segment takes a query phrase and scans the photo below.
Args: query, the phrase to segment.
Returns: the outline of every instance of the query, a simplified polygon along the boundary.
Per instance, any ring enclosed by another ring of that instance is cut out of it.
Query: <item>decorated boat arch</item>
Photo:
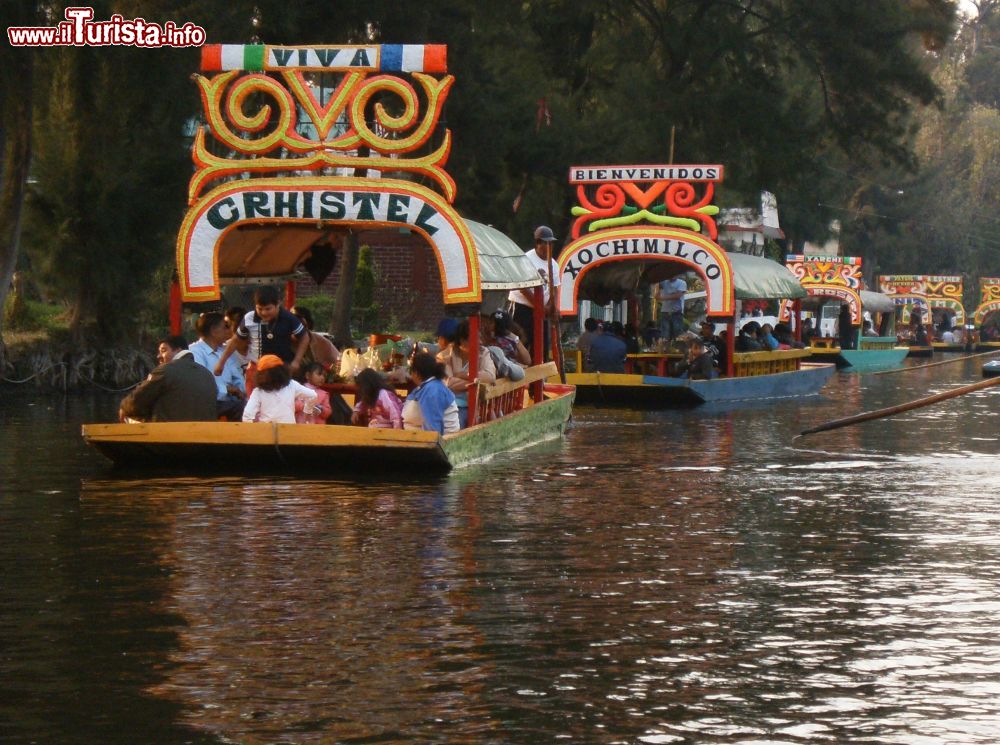
[[[222,285],[287,281],[299,268],[372,228],[396,228],[421,236],[434,255],[441,280],[442,298],[450,315],[469,318],[469,378],[477,379],[480,314],[499,307],[513,288],[532,292],[541,317],[541,279],[518,246],[497,230],[461,217],[454,207],[457,187],[445,168],[451,147],[451,133],[442,123],[442,110],[454,80],[447,72],[447,48],[438,45],[277,46],[251,45],[209,45],[202,49],[201,75],[194,75],[204,109],[204,124],[198,127],[191,146],[195,170],[188,187],[188,208],[176,241],[176,274],[171,291],[171,328],[180,333],[182,303],[220,300]],[[257,454],[262,464],[328,467],[394,463],[446,468],[490,456],[496,452],[559,436],[567,423],[573,398],[572,387],[544,384],[556,368],[543,362],[540,337],[522,380],[473,385],[468,394],[468,427],[454,434],[334,426],[318,427],[213,422],[86,425],[84,437],[116,461],[134,463],[153,457],[165,464],[205,460],[209,450],[227,455],[223,460],[245,463],[255,458],[228,458],[237,452]]]
[[[896,304],[901,307],[900,322],[909,323],[914,309],[919,309],[925,321],[939,326],[946,318],[950,326],[960,326],[966,323],[966,314],[963,302],[963,280],[961,276],[911,275],[880,275],[879,280],[880,290],[891,297]]]
[[[972,321],[979,327],[990,321],[1000,320],[996,317],[1000,312],[1000,277],[982,277],[980,281],[980,299]]]
[[[932,317],[931,312],[931,303],[927,296],[927,289],[923,274],[883,274],[878,279],[879,291],[890,297],[897,308],[897,318],[900,323],[907,324],[912,323],[915,312],[921,321],[930,322]]]
[[[805,297],[805,291],[783,265],[762,258],[728,253],[717,242],[715,187],[724,178],[722,165],[697,165],[579,166],[570,167],[569,180],[576,192],[570,241],[557,258],[559,276],[558,311],[564,319],[578,314],[581,301],[589,300],[600,305],[634,298],[639,289],[685,274],[695,274],[704,290],[706,318],[726,327],[721,374],[716,379],[692,380],[670,376],[671,365],[681,354],[664,350],[629,355],[621,373],[587,369],[588,361],[578,354],[577,370],[566,377],[577,388],[577,400],[649,406],[815,394],[828,379],[833,366],[802,366],[803,350],[739,353],[735,351],[736,321],[740,301]]]
[[[980,301],[973,317],[973,321],[979,332],[979,340],[977,348],[983,351],[992,351],[1000,348],[1000,277],[982,277],[979,282],[980,290]]]
[[[816,335],[811,342],[812,358],[831,362],[852,372],[862,372],[898,366],[907,355],[908,350],[898,346],[895,331],[895,304],[889,296],[864,289],[861,258],[846,256],[818,256],[795,254],[786,256],[786,266],[800,281],[811,299],[807,304],[819,320]],[[824,315],[822,307],[827,300],[839,317],[838,307],[846,306],[851,327],[850,334],[838,328],[838,334],[826,333],[819,327]],[[873,329],[870,335],[862,335],[865,313],[870,317]],[[787,302],[782,304],[781,319],[791,318],[792,310]],[[840,340],[849,340],[845,345]]]

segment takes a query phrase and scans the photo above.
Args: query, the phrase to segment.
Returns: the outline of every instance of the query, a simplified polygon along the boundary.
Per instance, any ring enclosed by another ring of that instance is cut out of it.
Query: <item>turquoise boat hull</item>
[[[840,355],[846,363],[845,372],[862,372],[889,369],[899,367],[910,351],[906,348],[894,349],[848,350],[841,350]]]

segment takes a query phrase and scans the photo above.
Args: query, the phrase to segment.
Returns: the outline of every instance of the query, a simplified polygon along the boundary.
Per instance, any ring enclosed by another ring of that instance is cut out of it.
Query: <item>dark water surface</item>
[[[79,423],[112,419],[117,401],[105,398],[45,398],[0,390],[0,743],[329,743],[434,742],[731,743],[997,743],[1000,737],[1000,388],[889,419],[794,441],[792,435],[819,421],[899,402],[978,379],[978,361],[886,376],[837,375],[822,398],[743,410],[642,413],[578,408],[568,438],[442,478],[408,481],[177,477],[139,480],[116,477],[79,439]]]

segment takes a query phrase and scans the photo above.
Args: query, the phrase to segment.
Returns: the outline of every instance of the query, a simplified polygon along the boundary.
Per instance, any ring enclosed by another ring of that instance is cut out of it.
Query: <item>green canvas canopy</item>
[[[523,251],[512,239],[490,226],[463,218],[474,240],[480,266],[482,287],[484,291],[493,290],[506,290],[537,286],[542,283],[540,276]]]
[[[865,290],[859,292],[863,309],[869,311],[878,313],[889,312],[894,312],[896,306],[890,297],[882,293]]]
[[[740,300],[765,299],[794,299],[807,297],[807,293],[799,281],[786,266],[769,259],[741,253],[727,253],[733,270],[736,298]]]

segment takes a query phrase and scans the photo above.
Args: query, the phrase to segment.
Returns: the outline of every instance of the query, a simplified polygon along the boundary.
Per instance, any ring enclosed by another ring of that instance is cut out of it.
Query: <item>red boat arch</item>
[[[586,273],[599,266],[622,261],[667,261],[681,264],[700,275],[705,285],[708,316],[732,318],[735,311],[735,293],[731,265],[723,248],[708,238],[689,230],[645,225],[641,226],[605,229],[578,238],[565,248],[558,259],[558,266],[561,279],[558,298],[560,315],[571,316],[577,313],[579,282]]]

